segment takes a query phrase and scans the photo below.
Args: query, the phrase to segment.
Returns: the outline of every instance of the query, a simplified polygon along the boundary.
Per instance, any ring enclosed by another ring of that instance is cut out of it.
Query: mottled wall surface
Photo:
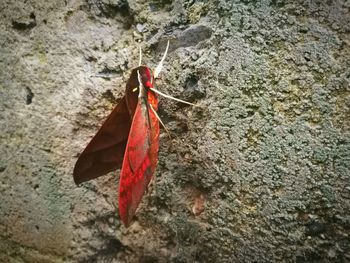
[[[350,79],[350,1],[270,1],[116,0],[15,1],[1,0],[0,8],[0,262],[302,262],[350,262]],[[161,98],[159,113],[172,135],[171,139],[162,131],[156,180],[144,197],[133,224],[127,230],[120,224],[117,207],[119,171],[76,187],[72,178],[72,170],[78,155],[122,96],[130,70],[138,64],[138,42],[143,50],[145,64],[154,67],[161,57],[168,39],[171,45],[161,78],[157,82],[158,89],[177,97],[196,103],[203,107],[191,107]]]

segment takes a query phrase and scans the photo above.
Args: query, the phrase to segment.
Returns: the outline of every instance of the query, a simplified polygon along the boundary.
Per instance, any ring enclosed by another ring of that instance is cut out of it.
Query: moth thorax
[[[151,71],[148,67],[144,67],[144,69],[143,67],[140,73],[141,76],[141,80],[144,87],[148,88],[152,88],[153,86],[153,75]]]

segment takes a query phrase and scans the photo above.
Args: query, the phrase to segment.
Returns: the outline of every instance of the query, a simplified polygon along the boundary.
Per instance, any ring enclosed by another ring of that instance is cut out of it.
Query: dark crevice
[[[122,244],[119,240],[113,237],[106,235],[101,236],[105,240],[104,244],[104,248],[99,250],[93,255],[79,262],[102,262],[100,261],[107,262],[111,262],[116,259],[116,255],[121,252],[126,250],[127,252],[128,248]]]
[[[160,40],[156,45],[155,50],[156,48],[156,52],[161,52],[166,49],[165,48],[167,44],[168,40],[171,40],[171,44],[169,48],[169,53],[179,48],[184,47],[188,47],[195,46],[202,41],[209,39],[212,35],[213,30],[209,27],[202,25],[193,25],[182,31],[175,34],[175,38],[171,38],[165,37]],[[169,33],[172,32],[172,28],[170,27],[167,29],[165,29],[165,32],[169,31]]]
[[[23,31],[26,30],[34,28],[36,26],[36,22],[34,21],[28,22],[30,23],[26,22],[22,22],[12,21],[12,25],[14,29]]]
[[[120,0],[115,3],[106,3],[100,0],[86,0],[87,7],[83,8],[83,9],[93,16],[111,18],[115,18],[119,17],[127,29],[131,27],[132,24],[134,24],[134,20],[132,14],[131,14],[129,5],[127,1],[125,0]]]
[[[149,3],[149,8],[151,12],[156,12],[161,10],[164,9],[168,11],[171,11],[172,7],[172,0],[157,0]]]
[[[99,70],[98,74],[95,76],[103,78],[107,80],[111,80],[109,79],[114,78],[120,74],[120,72],[115,69],[111,69],[106,67],[104,68],[100,71]]]
[[[185,101],[193,102],[197,99],[201,99],[201,98],[205,97],[205,92],[198,84],[198,79],[196,76],[192,75],[187,78],[185,85],[185,89],[182,93],[182,99],[187,100]]]
[[[111,69],[106,67],[102,69],[99,73],[100,74],[116,74],[118,73],[117,70],[113,69]]]
[[[28,87],[26,87],[26,94],[27,92],[26,97],[26,104],[28,105],[32,103],[32,100],[34,96],[34,94],[30,88]]]
[[[112,103],[116,103],[117,100],[110,89],[108,89],[108,90],[103,93],[102,92],[102,97]]]
[[[89,227],[89,229],[93,229],[95,233],[95,238],[100,239],[98,240],[103,240],[103,247],[99,249],[92,248],[94,253],[94,254],[83,259],[78,262],[110,262],[114,261],[119,253],[122,252],[130,251],[128,247],[122,244],[121,241],[116,238],[112,235],[108,234],[101,230],[99,226],[102,224],[105,225],[113,225],[116,218],[115,214],[111,212],[112,213],[108,213],[101,215],[99,215],[84,222],[83,221],[83,225]]]
[[[34,13],[31,13],[29,17],[31,19],[28,21],[23,21],[25,22],[19,21],[12,21],[12,26],[14,29],[22,31],[29,30],[35,27],[36,25],[36,17]]]

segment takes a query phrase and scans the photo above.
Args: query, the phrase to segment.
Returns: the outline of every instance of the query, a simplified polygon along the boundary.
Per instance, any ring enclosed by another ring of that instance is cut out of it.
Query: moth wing
[[[148,104],[146,100],[139,99],[135,112],[130,130],[121,172],[119,191],[119,210],[121,219],[125,226],[129,225],[133,217],[145,191],[154,174],[158,158],[159,138],[159,122],[153,111]]]
[[[125,97],[123,97],[103,124],[84,150],[80,155],[75,165],[73,173],[75,183],[78,184],[96,178],[121,167],[129,133],[131,125],[131,118],[127,106]]]

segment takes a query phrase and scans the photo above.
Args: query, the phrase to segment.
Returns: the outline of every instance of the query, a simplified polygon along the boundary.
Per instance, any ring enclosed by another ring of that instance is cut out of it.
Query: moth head
[[[145,88],[152,88],[153,86],[154,79],[153,78],[153,72],[147,67],[140,67],[139,73],[140,73],[141,80],[142,84]]]
[[[169,47],[169,42],[168,40],[165,52],[160,62],[157,66],[153,72],[146,66],[142,66],[142,51],[140,46],[139,49],[139,67],[134,70],[138,72],[137,74],[137,78],[139,82],[140,85],[141,83],[143,87],[148,88],[148,89],[153,88],[154,79],[158,77],[162,69],[164,60],[165,60]],[[133,91],[137,91],[137,88],[134,88]]]

